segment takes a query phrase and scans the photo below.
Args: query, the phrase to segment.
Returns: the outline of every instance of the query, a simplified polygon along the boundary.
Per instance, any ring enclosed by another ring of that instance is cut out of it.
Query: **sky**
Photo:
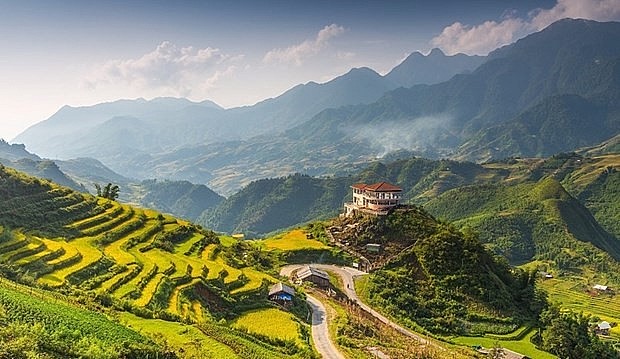
[[[9,140],[28,127],[51,116],[64,105],[85,106],[122,99],[168,97],[185,97],[195,101],[211,100],[226,108],[248,105],[279,95],[297,84],[313,81],[323,83],[356,67],[369,67],[384,75],[414,51],[427,53],[436,46],[448,54],[462,53],[485,55],[497,47],[508,44],[565,17],[610,21],[620,20],[620,0],[382,0],[372,1],[332,0],[164,1],[154,0],[58,1],[0,0],[0,137]]]

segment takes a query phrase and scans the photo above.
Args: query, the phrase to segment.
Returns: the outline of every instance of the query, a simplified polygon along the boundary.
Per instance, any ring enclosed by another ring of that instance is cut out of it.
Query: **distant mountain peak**
[[[487,58],[479,56],[470,56],[463,54],[448,56],[439,48],[434,48],[426,56],[420,52],[413,52],[401,63],[389,72],[386,76],[390,81],[403,87],[410,87],[419,84],[433,84],[446,81],[456,74],[471,72],[484,62]]]
[[[441,49],[437,48],[433,48],[429,54],[428,53],[427,57],[446,56],[444,52]]]

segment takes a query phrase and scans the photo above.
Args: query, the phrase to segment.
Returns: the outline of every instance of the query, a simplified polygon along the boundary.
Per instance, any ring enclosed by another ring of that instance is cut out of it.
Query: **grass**
[[[199,241],[204,237],[203,235],[199,233],[195,233],[192,237],[187,240],[179,245],[175,248],[175,253],[182,254],[183,254],[189,251],[193,244]]]
[[[299,325],[292,314],[280,310],[275,308],[268,308],[251,311],[243,314],[231,323],[232,327],[238,329],[244,328],[250,333],[258,334],[277,339],[288,341],[292,341],[301,346],[305,345],[300,335],[299,329]]]
[[[151,264],[147,267],[143,268],[139,275],[123,285],[114,292],[114,295],[119,298],[121,298],[138,288],[137,286],[140,281],[146,276],[147,276],[149,272],[152,268],[154,264]]]
[[[181,358],[210,358],[235,359],[242,358],[227,346],[209,337],[193,326],[174,322],[170,322],[157,319],[145,319],[129,313],[120,313],[119,318],[121,323],[141,333],[153,338],[157,341],[163,339],[179,354]]]
[[[535,330],[533,330],[521,340],[501,340],[485,337],[455,337],[449,338],[455,343],[468,346],[481,345],[486,348],[493,348],[497,342],[500,346],[527,356],[531,358],[542,359],[553,359],[558,357],[536,348],[530,341],[531,336],[535,334]]]
[[[249,282],[239,288],[235,289],[230,292],[233,295],[255,290],[261,287],[263,279],[273,283],[277,282],[277,280],[271,276],[267,274],[260,272],[250,268],[244,268],[242,271],[245,276],[249,279]]]
[[[327,249],[331,248],[319,241],[312,239],[307,239],[304,231],[300,229],[296,229],[281,235],[276,236],[265,240],[262,242],[266,249],[277,249],[285,251],[290,251],[308,249]]]

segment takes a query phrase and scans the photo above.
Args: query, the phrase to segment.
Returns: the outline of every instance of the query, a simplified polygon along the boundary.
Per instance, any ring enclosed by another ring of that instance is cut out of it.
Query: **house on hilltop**
[[[352,202],[345,203],[345,216],[350,217],[358,213],[364,213],[374,215],[387,215],[389,211],[399,205],[402,195],[402,190],[401,188],[386,182],[380,182],[368,185],[361,183],[355,184],[351,186],[352,190]]]

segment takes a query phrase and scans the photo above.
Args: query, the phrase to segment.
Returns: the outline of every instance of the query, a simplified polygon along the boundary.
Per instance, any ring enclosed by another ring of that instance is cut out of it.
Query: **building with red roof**
[[[369,184],[358,183],[351,186],[353,193],[352,202],[345,203],[345,216],[352,216],[358,212],[376,215],[384,215],[388,214],[390,210],[399,205],[402,195],[402,190],[401,188],[386,182],[377,182],[379,183]]]

